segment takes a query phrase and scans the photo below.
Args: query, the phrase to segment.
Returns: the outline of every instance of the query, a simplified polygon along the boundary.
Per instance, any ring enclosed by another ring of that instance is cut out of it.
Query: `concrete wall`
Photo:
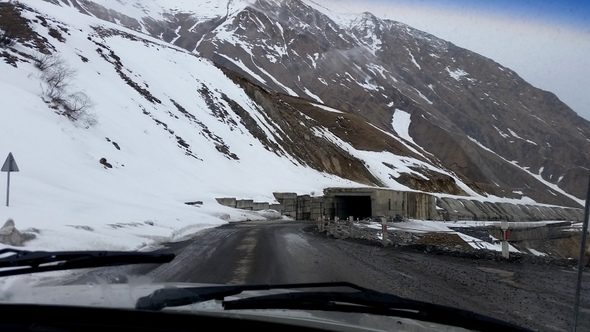
[[[388,189],[376,188],[328,188],[324,190],[324,209],[327,217],[333,219],[336,212],[334,207],[334,203],[339,196],[369,196],[371,200],[371,211],[372,217],[384,216],[390,218],[400,217],[405,218],[428,219],[439,219],[435,204],[436,200],[434,196],[424,193],[397,191]],[[341,218],[346,218],[349,216],[338,216]]]
[[[297,193],[274,192],[273,194],[276,200],[282,205],[283,209],[283,215],[292,217],[296,217],[297,197]]]
[[[252,206],[252,210],[255,211],[268,210],[270,205],[266,202],[253,202]]]
[[[272,209],[277,211],[283,213],[284,209],[282,204],[271,204],[267,202],[255,202],[249,199],[242,199],[238,200],[233,197],[224,197],[220,198],[216,198],[216,200],[219,204],[230,207],[235,208],[247,210],[258,211]]]
[[[436,205],[442,209],[438,211],[442,220],[497,220],[520,221],[562,220],[579,221],[583,221],[583,210],[579,209],[562,207],[513,204],[511,203],[503,203],[481,202],[467,199],[445,198],[436,198]]]
[[[316,221],[321,218],[325,215],[324,207],[325,205],[324,198],[322,197],[312,197],[311,199],[310,216],[310,220],[312,220]]]
[[[438,215],[436,211],[436,200],[434,196],[425,193],[407,192],[407,209],[406,213],[409,218],[424,219],[428,220],[437,219]]]
[[[401,218],[407,216],[407,209],[408,207],[407,196],[405,192],[388,190],[374,190],[371,194],[372,214],[375,218],[377,216],[394,217],[398,214]]]
[[[297,196],[296,201],[296,219],[299,220],[310,220],[311,216],[311,197],[308,195],[300,195],[302,196]]]
[[[269,209],[277,211],[281,213],[282,215],[284,208],[283,210],[283,205],[281,204],[269,204]]]
[[[236,208],[241,209],[248,210],[252,210],[253,208],[254,201],[253,200],[243,199],[241,200],[237,200],[236,203]]]
[[[235,208],[236,206],[236,198],[216,198],[216,200],[219,204],[230,207]]]
[[[368,207],[370,198],[370,209],[371,217],[384,217],[391,219],[398,217],[405,218],[436,220],[491,220],[526,221],[557,220],[583,221],[583,209],[577,209],[560,207],[483,202],[460,198],[438,198],[426,193],[398,191],[380,188],[325,188],[323,197],[312,197],[308,195],[298,195],[294,193],[284,193],[278,192],[272,193],[280,204],[272,204],[245,199],[239,200],[235,198],[216,198],[217,202],[223,205],[235,208],[250,210],[260,210],[273,209],[298,220],[312,220],[316,221],[323,216],[331,220],[339,213],[344,214],[342,209],[336,210],[336,205],[339,199],[343,197],[354,200],[358,198],[359,205]],[[337,215],[341,219],[347,219],[350,215]],[[341,199],[340,202],[349,202]]]

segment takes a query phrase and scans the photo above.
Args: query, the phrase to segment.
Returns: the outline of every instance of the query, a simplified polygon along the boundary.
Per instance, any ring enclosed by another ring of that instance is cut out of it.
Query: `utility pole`
[[[576,290],[575,296],[574,313],[574,318],[572,331],[576,332],[578,319],[580,299],[581,286],[584,266],[584,257],[586,249],[586,242],[588,230],[589,215],[590,209],[590,177],[589,182],[585,206],[585,210],[580,248],[580,252],[578,260],[578,268]]]

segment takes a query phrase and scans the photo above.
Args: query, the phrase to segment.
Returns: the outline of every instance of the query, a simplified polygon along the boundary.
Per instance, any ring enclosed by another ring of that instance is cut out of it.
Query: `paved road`
[[[292,283],[307,282],[348,281],[367,287],[407,297],[471,310],[516,323],[536,330],[551,331],[570,330],[571,312],[576,274],[574,268],[524,263],[500,262],[482,259],[478,260],[429,254],[398,248],[383,248],[351,241],[327,238],[312,231],[312,225],[307,223],[279,222],[245,222],[202,231],[189,240],[179,243],[169,244],[167,249],[178,254],[173,262],[158,267],[150,266],[106,270],[114,280],[121,279],[121,275],[137,274],[158,281],[213,283]],[[580,319],[579,331],[590,331],[590,279],[586,274],[584,282],[583,310]]]

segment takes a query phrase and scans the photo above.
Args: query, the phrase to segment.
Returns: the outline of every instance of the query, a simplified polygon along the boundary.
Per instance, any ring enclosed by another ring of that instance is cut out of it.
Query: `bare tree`
[[[40,53],[34,57],[35,61],[35,65],[39,70],[44,71],[53,66],[56,65],[56,62],[64,62],[57,56],[52,55],[50,54],[46,54]]]
[[[63,114],[74,120],[78,120],[83,116],[87,114],[87,110],[93,106],[92,102],[88,96],[83,92],[76,92],[71,94],[65,99],[63,103],[64,110]]]
[[[87,127],[94,125],[97,121],[87,112],[93,105],[91,99],[83,92],[68,93],[68,88],[71,81],[76,77],[76,71],[68,67],[65,61],[60,56],[42,54],[35,58],[36,62],[35,65],[41,72],[41,78],[43,81],[42,89],[43,99],[60,113],[74,121],[81,120],[85,123]]]
[[[45,97],[50,101],[60,104],[63,103],[64,95],[70,82],[76,74],[75,70],[70,69],[66,64],[62,58],[55,56],[43,56],[37,59],[37,67],[42,71],[41,78],[45,81],[46,85],[43,92]]]

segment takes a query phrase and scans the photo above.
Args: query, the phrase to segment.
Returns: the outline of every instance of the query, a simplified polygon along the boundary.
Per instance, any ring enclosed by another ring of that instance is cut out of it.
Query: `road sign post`
[[[381,217],[382,231],[382,244],[384,247],[387,246],[388,236],[387,224],[387,220],[385,217]]]
[[[20,171],[13,156],[12,153],[9,153],[1,169],[0,170],[2,172],[7,172],[7,178],[6,199],[6,204],[7,208],[9,206],[10,184],[10,173],[12,172],[16,172]]]
[[[7,172],[7,182],[6,199],[6,204],[7,208],[9,206],[9,202],[10,186],[10,172]]]
[[[509,251],[508,234],[508,230],[509,226],[507,221],[503,221],[501,222],[502,236],[502,256],[507,259],[509,258]]]

